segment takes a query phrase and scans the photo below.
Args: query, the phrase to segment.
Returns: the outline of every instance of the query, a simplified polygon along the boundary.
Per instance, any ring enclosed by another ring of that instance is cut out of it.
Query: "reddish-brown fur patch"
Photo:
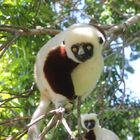
[[[66,97],[71,100],[74,99],[75,95],[74,89],[71,77],[71,73],[73,70],[78,64],[67,57],[66,52],[64,46],[61,46],[54,49],[49,53],[44,65],[44,69],[43,70],[46,78],[48,82],[53,90],[53,91]]]
[[[96,140],[96,137],[93,131],[94,130],[90,130],[90,131],[86,133],[84,137],[85,139],[86,140]]]

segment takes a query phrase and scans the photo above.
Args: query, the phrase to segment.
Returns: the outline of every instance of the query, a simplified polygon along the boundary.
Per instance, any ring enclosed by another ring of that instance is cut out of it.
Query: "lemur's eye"
[[[79,52],[78,51],[78,46],[77,45],[73,45],[71,49],[73,53]]]
[[[104,42],[102,38],[103,37],[99,37],[99,43],[102,44]]]
[[[86,46],[87,50],[91,50],[93,48],[89,45]]]
[[[73,47],[72,50],[73,52],[77,52],[79,50],[75,47]]]

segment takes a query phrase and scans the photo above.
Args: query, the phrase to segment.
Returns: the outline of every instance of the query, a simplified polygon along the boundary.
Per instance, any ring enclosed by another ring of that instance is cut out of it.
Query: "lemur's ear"
[[[98,39],[100,44],[103,44],[104,42],[102,37],[99,37]]]

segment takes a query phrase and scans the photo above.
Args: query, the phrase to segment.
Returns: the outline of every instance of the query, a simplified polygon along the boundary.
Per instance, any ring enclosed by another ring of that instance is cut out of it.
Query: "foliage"
[[[29,121],[32,114],[38,104],[39,98],[39,93],[34,84],[33,73],[34,62],[38,51],[53,35],[49,34],[29,35],[28,33],[29,29],[36,29],[41,26],[41,27],[53,29],[64,29],[73,23],[93,21],[109,27],[120,24],[140,12],[140,4],[139,0],[84,0],[71,1],[65,0],[40,0],[36,1],[30,0],[5,0],[0,2],[0,49],[2,53],[0,53],[0,132],[0,139],[5,139],[12,136],[23,129]],[[97,85],[97,87],[81,106],[81,113],[94,112],[99,114],[100,121],[101,125],[112,130],[118,134],[121,140],[127,140],[129,135],[133,139],[138,140],[140,133],[139,127],[140,123],[140,100],[131,97],[132,92],[125,89],[125,77],[127,77],[126,71],[132,73],[134,72],[134,68],[128,62],[138,59],[140,55],[140,19],[139,22],[130,27],[126,27],[123,31],[115,32],[111,34],[108,34],[108,47],[105,48],[103,53],[105,58],[105,62],[104,73]],[[53,139],[53,135],[56,140],[67,139],[67,133],[63,126],[61,126],[54,130],[54,135],[50,131],[48,137]],[[70,115],[72,122],[72,130],[77,134],[76,109],[74,108]],[[125,58],[125,52],[124,48],[131,48],[131,54],[129,60]],[[16,32],[11,29],[19,29],[25,31],[25,35],[17,36]],[[15,40],[6,48],[6,44],[14,39]],[[109,28],[104,28],[107,33]],[[26,139],[26,134],[21,139]],[[4,30],[8,28],[11,31]]]

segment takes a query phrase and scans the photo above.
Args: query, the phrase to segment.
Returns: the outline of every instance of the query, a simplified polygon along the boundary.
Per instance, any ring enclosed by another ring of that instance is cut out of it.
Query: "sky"
[[[126,84],[126,90],[129,89],[133,92],[132,95],[132,96],[140,99],[140,58],[137,59],[137,60],[129,62],[132,67],[134,68],[134,72],[133,74],[127,73],[128,75],[128,79],[125,80]],[[129,58],[129,56],[131,52],[130,48],[126,48],[125,51],[126,58],[130,59]]]

